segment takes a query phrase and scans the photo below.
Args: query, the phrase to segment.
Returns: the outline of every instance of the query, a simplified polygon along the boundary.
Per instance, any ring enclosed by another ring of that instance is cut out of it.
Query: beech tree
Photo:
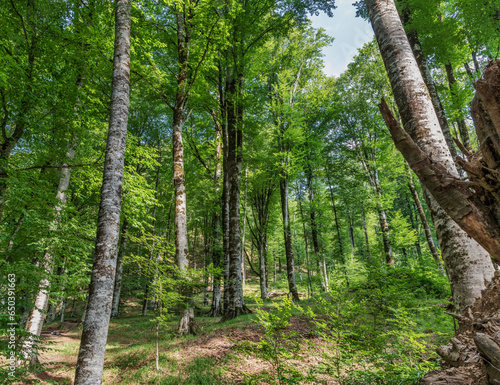
[[[116,262],[116,255],[119,235],[123,173],[129,102],[130,51],[131,0],[116,0],[115,31],[115,48],[114,53],[112,90],[108,137],[102,184],[94,260],[93,268],[85,317],[75,377],[75,384],[101,384],[106,343],[112,303]]]
[[[477,237],[478,227],[484,228],[484,223],[478,223],[480,212],[476,211],[473,215],[469,208],[474,209],[470,204],[465,204],[470,194],[464,195],[464,187],[450,182],[447,190],[448,194],[438,193],[436,181],[442,185],[443,178],[436,179],[437,175],[445,176],[449,181],[458,180],[459,176],[440,127],[438,119],[416,61],[403,28],[393,1],[386,3],[367,1],[368,10],[397,104],[404,124],[409,134],[401,130],[395,131],[396,123],[386,103],[381,106],[385,118],[397,147],[401,150],[407,161],[439,204],[433,205],[430,199],[437,229],[441,226],[438,221],[447,221],[446,215],[439,212],[440,205],[449,215],[471,235],[474,229],[475,238],[492,253],[491,245],[480,239],[485,238],[483,232]],[[485,281],[488,282],[492,278],[493,268],[487,254],[482,252],[478,245],[470,244],[470,251],[466,254],[461,250],[454,254],[454,258],[474,258],[474,263],[468,261],[463,265],[468,266],[476,265],[473,273],[472,269],[466,274],[457,273],[457,279],[451,279],[456,306],[462,308],[470,304],[479,297]],[[409,159],[409,152],[401,146],[411,145],[415,149],[419,148],[419,159],[415,158]],[[425,159],[429,160],[432,152],[432,162],[415,168],[416,163]],[[466,290],[465,285],[457,283],[463,280],[474,282],[470,286],[471,290]],[[463,264],[449,261],[450,270]],[[442,236],[440,239],[445,243],[454,232]],[[453,237],[461,236],[466,241],[466,236],[459,233]],[[442,167],[438,174],[435,165]],[[449,222],[445,229],[452,229]],[[397,46],[397,56],[393,53]],[[445,249],[452,250],[451,244],[450,247]]]

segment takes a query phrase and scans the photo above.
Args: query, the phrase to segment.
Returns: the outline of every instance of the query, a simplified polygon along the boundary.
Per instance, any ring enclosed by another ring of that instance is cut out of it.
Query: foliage
[[[274,310],[269,311],[261,307],[256,309],[257,314],[257,318],[256,322],[262,327],[262,335],[258,343],[248,342],[240,343],[239,348],[245,351],[252,352],[258,357],[270,363],[274,372],[275,380],[278,385],[299,383],[301,381],[313,378],[304,375],[295,369],[291,360],[301,359],[298,353],[300,350],[300,342],[298,339],[298,333],[290,329],[293,310],[301,312],[302,310],[299,306],[293,303],[291,299],[287,295],[280,303],[273,302]],[[262,300],[256,296],[257,305],[263,306]]]
[[[436,274],[432,276],[408,270],[400,274],[374,267],[368,274],[366,282],[350,289],[342,288],[333,291],[327,296],[315,298],[315,305],[307,309],[306,313],[314,325],[313,329],[330,348],[323,355],[324,360],[318,371],[331,374],[342,384],[357,384],[365,382],[376,384],[396,383],[407,384],[417,384],[419,379],[428,371],[436,368],[437,358],[432,351],[442,339],[437,339],[440,333],[435,331],[430,341],[425,321],[429,314],[438,311],[436,307],[422,306],[422,299],[429,295],[436,296],[435,288],[443,284],[443,278]],[[421,284],[427,281],[427,286]],[[442,336],[449,335],[443,332]]]

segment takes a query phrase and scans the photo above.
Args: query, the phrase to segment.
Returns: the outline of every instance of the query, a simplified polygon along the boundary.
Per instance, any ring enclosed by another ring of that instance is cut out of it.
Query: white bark
[[[493,278],[495,270],[488,253],[476,242],[469,236],[449,217],[425,188],[423,188],[428,205],[430,209],[437,236],[441,247],[443,259],[449,279],[452,293],[453,301],[457,310],[460,311],[474,303],[476,299],[481,298],[481,291],[486,288],[486,284]]]
[[[370,17],[398,107],[405,129],[410,135],[415,143],[436,162],[444,166],[451,176],[458,178],[459,176],[443,134],[430,96],[410,46],[393,0],[365,0],[369,11]],[[443,258],[446,251],[450,256],[445,263],[449,274],[454,297],[455,305],[461,309],[471,303],[476,295],[480,296],[479,287],[484,287],[484,281],[492,278],[493,267],[489,255],[462,230],[451,221],[445,213],[441,210],[442,215],[437,214],[439,205],[435,205],[433,210],[436,214],[435,224],[438,236],[442,242]],[[454,271],[458,275],[452,275],[449,271]],[[464,293],[473,293],[472,297]]]
[[[131,0],[116,0],[115,27],[115,39],[112,88],[109,127],[100,204],[97,226],[96,242],[91,280],[75,377],[75,385],[101,385],[104,359],[112,303],[120,222],[123,175],[129,103],[130,50]]]
[[[49,297],[50,280],[53,270],[53,257],[50,251],[46,251],[42,259],[42,267],[45,272],[45,277],[40,281],[39,290],[35,298],[34,306],[29,315],[26,324],[26,331],[31,335],[23,341],[22,352],[24,359],[31,362],[29,364],[33,364],[37,361],[36,351],[45,318],[44,315],[47,310]],[[67,163],[63,163],[61,170],[61,174],[56,196],[56,204],[54,207],[55,217],[51,225],[51,229],[57,229],[60,221],[60,213],[67,201],[67,196],[66,192],[69,186],[71,173],[71,169],[67,167]],[[70,160],[74,159],[75,154],[75,150],[70,142],[66,156]]]

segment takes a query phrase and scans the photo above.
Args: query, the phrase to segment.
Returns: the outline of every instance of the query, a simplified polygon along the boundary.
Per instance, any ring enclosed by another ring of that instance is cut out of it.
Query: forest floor
[[[318,332],[318,324],[303,312],[291,309],[288,315],[289,324],[278,330],[265,328],[265,317],[270,315],[276,317],[272,321],[279,323],[286,317],[276,310],[272,302],[280,302],[282,297],[275,298],[262,304],[255,301],[254,297],[258,292],[258,284],[246,285],[245,294],[248,307],[254,312],[220,324],[220,318],[206,317],[209,308],[201,306],[202,297],[197,298],[198,308],[196,318],[198,332],[196,336],[179,337],[175,333],[177,321],[175,314],[161,324],[159,331],[159,370],[156,370],[156,316],[151,309],[146,317],[140,316],[141,306],[139,299],[131,298],[123,303],[120,318],[111,320],[106,352],[103,384],[212,385],[243,385],[278,384],[278,371],[282,371],[281,384],[406,384],[415,383],[428,370],[436,367],[435,347],[451,336],[453,323],[448,322],[443,326],[437,315],[444,301],[430,298],[420,304],[423,310],[432,307],[433,316],[429,316],[429,310],[413,314],[418,323],[410,322],[411,332],[401,330],[402,336],[401,341],[413,341],[410,347],[398,348],[398,343],[391,344],[392,348],[383,347],[379,352],[385,351],[387,364],[382,369],[363,357],[376,354],[369,350],[356,352],[360,345],[355,343],[339,343],[339,341],[362,340],[375,331],[366,329],[366,321],[359,322],[364,329],[357,332],[351,330],[347,335],[344,331],[346,324],[339,324],[335,334],[327,311],[316,320],[325,321],[330,339]],[[81,326],[77,327],[76,318],[63,323],[57,322],[46,325],[42,333],[45,342],[40,355],[42,370],[29,376],[23,383],[58,384],[73,384],[75,369],[81,334]],[[394,383],[384,374],[377,380],[369,380],[370,376],[349,380],[351,372],[358,370],[369,373],[371,369],[391,371],[395,364],[404,367],[413,366],[401,381],[401,376],[394,375]],[[313,298],[301,301],[302,307],[308,307],[318,314],[320,305]],[[392,334],[385,339],[399,341],[398,334]],[[351,323],[359,315],[345,318]],[[399,360],[399,355],[404,355],[404,366]],[[411,364],[407,363],[409,355]]]

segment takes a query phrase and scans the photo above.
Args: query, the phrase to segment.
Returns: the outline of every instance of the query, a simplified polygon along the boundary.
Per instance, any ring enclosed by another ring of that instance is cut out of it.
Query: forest
[[[487,385],[500,383],[500,198],[500,2],[496,0],[367,0],[354,2],[357,16],[370,22],[376,37],[361,47],[340,76],[326,76],[324,50],[336,39],[310,21],[312,15],[326,14],[336,24],[336,0],[7,0],[0,3],[0,382],[7,384],[154,384],[161,385],[356,384]]]

